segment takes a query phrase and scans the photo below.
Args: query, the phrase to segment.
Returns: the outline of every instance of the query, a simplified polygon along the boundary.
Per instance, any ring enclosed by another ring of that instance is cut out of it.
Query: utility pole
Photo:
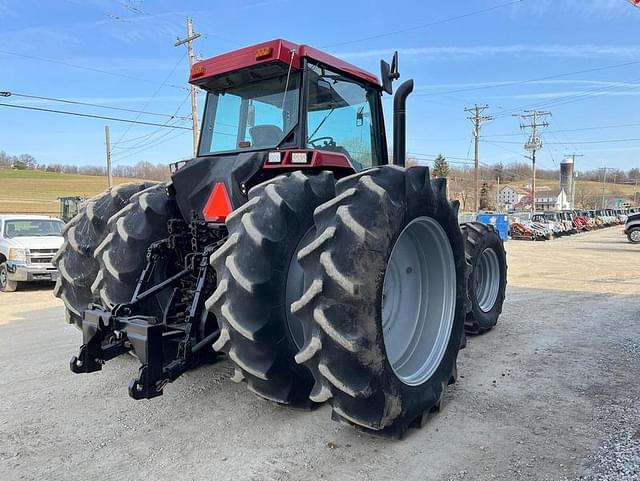
[[[611,168],[603,167],[598,170],[603,171],[602,192],[601,205],[601,209],[605,209],[605,195],[606,179],[606,175],[608,170],[612,170]]]
[[[573,161],[572,185],[572,192],[571,205],[574,209],[575,207],[575,200],[576,180],[577,176],[576,163],[576,158],[579,157],[584,157],[584,154],[570,153],[569,154],[565,154],[566,157],[571,157]]]
[[[483,111],[487,109],[489,105],[481,105],[475,104],[474,107],[465,108],[464,111],[472,114],[469,118],[474,126],[473,134],[475,143],[474,156],[474,162],[475,166],[474,171],[474,183],[475,187],[474,204],[474,212],[479,211],[479,194],[480,190],[479,183],[479,172],[480,168],[479,153],[479,143],[481,124],[487,121],[493,120],[493,117],[481,115]]]
[[[105,125],[104,129],[105,135],[106,162],[107,175],[108,187],[110,190],[112,187],[112,171],[111,152],[110,135],[109,126]]]
[[[538,135],[538,128],[543,127],[548,127],[549,123],[545,120],[539,121],[539,119],[551,115],[551,112],[535,111],[524,111],[524,113],[520,114],[521,120],[520,127],[523,131],[528,128],[532,130],[528,140],[524,146],[526,150],[532,152],[531,157],[526,157],[532,160],[532,182],[531,187],[532,205],[531,209],[533,214],[535,212],[536,180],[536,157],[537,151],[543,147],[543,143]]]
[[[201,34],[193,32],[192,18],[190,16],[187,20],[187,37],[183,39],[178,38],[174,46],[178,47],[182,45],[187,44],[190,72],[195,62],[195,58],[193,50],[193,41],[201,36]],[[190,86],[191,96],[192,122],[193,142],[193,152],[194,158],[197,154],[197,150],[199,135],[198,115],[197,106],[197,92],[195,84]]]

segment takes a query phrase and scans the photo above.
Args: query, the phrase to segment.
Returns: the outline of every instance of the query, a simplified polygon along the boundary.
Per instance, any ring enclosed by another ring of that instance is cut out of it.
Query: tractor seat
[[[276,125],[266,124],[264,125],[257,125],[249,129],[250,134],[253,147],[265,147],[274,146],[278,144],[282,138],[283,134],[283,130]]]

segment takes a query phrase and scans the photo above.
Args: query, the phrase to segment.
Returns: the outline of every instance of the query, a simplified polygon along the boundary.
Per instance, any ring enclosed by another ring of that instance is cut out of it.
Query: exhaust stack
[[[405,166],[406,158],[406,98],[412,93],[414,86],[414,81],[410,79],[401,84],[397,90],[394,97],[393,124],[393,135],[394,139],[393,148],[393,161],[394,165]]]

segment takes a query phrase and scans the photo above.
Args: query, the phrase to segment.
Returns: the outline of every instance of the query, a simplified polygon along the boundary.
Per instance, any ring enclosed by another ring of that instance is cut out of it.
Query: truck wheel
[[[100,268],[91,287],[93,295],[97,297],[105,307],[111,307],[116,304],[130,301],[141,273],[146,263],[147,248],[155,241],[168,237],[167,221],[178,216],[177,206],[174,199],[167,194],[167,183],[161,183],[148,188],[131,197],[128,204],[108,221],[108,233],[95,251],[94,256]]]
[[[465,322],[465,330],[470,334],[481,334],[491,329],[496,325],[503,306],[507,281],[507,271],[506,254],[503,243],[497,231],[492,226],[477,222],[471,222],[460,225],[465,239],[465,253],[468,261],[471,265],[471,271],[469,281],[469,288],[470,310],[467,314]]]
[[[75,323],[80,329],[82,322],[82,310],[86,309],[90,303],[99,303],[99,299],[91,292],[91,286],[94,281],[98,271],[98,264],[94,256],[94,252],[97,247],[104,239],[108,232],[107,225],[109,218],[122,209],[127,203],[132,195],[147,188],[153,184],[124,184],[113,188],[88,200],[80,210],[65,226],[62,231],[64,243],[53,258],[53,264],[59,269],[59,276],[54,289],[54,295],[62,299],[65,305],[68,323]]]
[[[401,437],[410,425],[420,425],[430,412],[439,410],[445,386],[456,379],[456,361],[464,330],[464,318],[467,311],[467,287],[468,267],[465,259],[463,240],[457,219],[458,202],[450,204],[446,197],[446,179],[430,182],[429,170],[424,167],[401,168],[386,166],[347,177],[337,182],[337,196],[316,209],[314,216],[316,236],[297,256],[311,284],[299,300],[292,304],[292,311],[300,316],[310,334],[295,360],[311,369],[316,382],[310,396],[315,402],[330,401],[334,419],[389,437]]]
[[[214,313],[220,324],[221,334],[213,350],[226,352],[237,368],[234,380],[247,382],[249,389],[261,397],[280,403],[304,408],[313,407],[308,396],[314,382],[310,372],[295,362],[294,355],[305,342],[299,319],[290,313],[289,305],[303,293],[305,281],[304,274],[297,261],[297,253],[313,234],[313,211],[319,205],[333,197],[335,190],[335,182],[330,171],[307,176],[301,172],[294,172],[262,183],[249,191],[248,202],[232,213],[225,221],[230,235],[223,246],[211,256],[211,264],[217,273],[218,287],[207,302],[207,308]]]
[[[7,267],[5,263],[0,264],[0,292],[13,292],[17,290],[18,281],[8,279],[8,272]]]
[[[630,242],[635,244],[640,243],[640,227],[633,227],[628,231],[627,235],[628,239]]]

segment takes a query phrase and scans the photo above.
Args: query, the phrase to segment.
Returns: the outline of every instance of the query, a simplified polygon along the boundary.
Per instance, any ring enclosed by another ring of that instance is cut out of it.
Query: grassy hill
[[[615,184],[607,182],[605,186],[605,196],[613,196],[614,194],[621,193],[626,196],[634,196],[635,185],[631,184]],[[576,190],[584,189],[590,192],[601,194],[602,190],[602,183],[595,181],[583,181],[579,180],[576,184]],[[537,179],[535,184],[540,185],[548,186],[552,189],[559,189],[559,183],[557,180]]]
[[[32,213],[57,215],[59,211],[58,197],[67,196],[83,196],[90,197],[107,189],[107,181],[105,177],[47,172],[27,170],[0,169],[0,213]],[[139,181],[138,179],[126,178],[114,178],[114,185]]]

